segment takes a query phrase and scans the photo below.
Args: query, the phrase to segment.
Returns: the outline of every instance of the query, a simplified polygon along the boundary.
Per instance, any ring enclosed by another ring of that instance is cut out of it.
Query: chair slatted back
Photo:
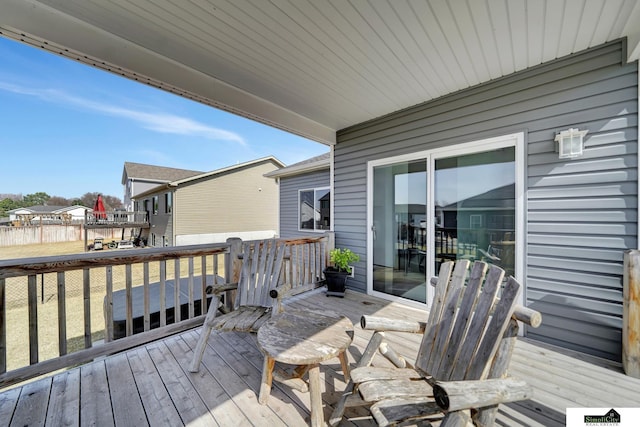
[[[242,263],[235,303],[235,308],[242,306],[272,307],[275,301],[270,297],[269,292],[277,287],[280,277],[282,269],[284,254],[286,248],[284,243],[275,239],[268,239],[264,240],[251,242],[244,242],[242,251],[243,255]]]
[[[481,262],[475,262],[469,271],[470,262],[466,260],[458,260],[455,264],[451,262],[442,263],[435,291],[435,296],[427,325],[416,361],[416,368],[439,381],[472,380],[483,379],[487,377],[491,363],[497,352],[501,340],[513,314],[521,288],[520,284],[511,276],[507,281],[500,298],[495,297],[503,284],[504,272],[501,268]]]

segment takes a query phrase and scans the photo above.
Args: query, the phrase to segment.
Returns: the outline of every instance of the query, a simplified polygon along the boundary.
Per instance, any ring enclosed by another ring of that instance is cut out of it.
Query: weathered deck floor
[[[262,426],[302,426],[309,421],[309,396],[275,383],[268,405],[262,407],[257,401],[262,363],[262,355],[256,346],[254,338],[247,334],[223,333],[210,339],[200,372],[194,375],[185,370],[200,330],[196,329],[159,341],[0,393],[0,425],[23,426],[49,425],[54,426],[94,425],[103,426],[181,425]],[[534,399],[517,404],[501,405],[497,424],[507,426],[563,426],[566,407],[640,407],[640,380],[628,377],[616,370],[588,362],[589,358],[567,355],[521,339],[518,343],[511,365],[512,374],[525,379],[536,388]],[[325,297],[323,293],[315,293],[291,303],[299,307],[320,310],[328,309],[346,314],[357,325],[361,314],[373,314],[412,319],[424,319],[424,312],[357,293],[348,293],[344,299]],[[324,382],[325,417],[327,418],[345,385],[337,358],[322,365],[321,370]],[[392,336],[398,350],[413,360],[420,338],[410,334],[397,334]],[[362,352],[370,334],[356,326],[356,335],[349,355],[352,365]],[[342,425],[368,426],[372,424],[366,411],[350,409]]]

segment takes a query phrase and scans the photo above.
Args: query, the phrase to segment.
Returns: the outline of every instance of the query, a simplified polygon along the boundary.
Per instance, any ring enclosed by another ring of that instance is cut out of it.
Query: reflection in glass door
[[[427,223],[427,176],[426,159],[373,167],[372,217],[373,265],[373,290],[391,295],[398,296],[423,303],[426,303]]]
[[[442,261],[459,259],[480,260],[503,267],[507,275],[515,275],[515,232],[516,186],[515,147],[511,146],[494,150],[439,159],[435,159],[434,176],[435,255],[436,271]]]

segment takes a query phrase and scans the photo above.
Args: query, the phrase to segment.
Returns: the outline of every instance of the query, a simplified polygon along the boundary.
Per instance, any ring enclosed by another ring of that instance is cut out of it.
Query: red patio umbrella
[[[95,203],[94,202],[93,213],[95,218],[98,219],[106,219],[107,217],[105,207],[101,195],[98,195],[98,197]]]

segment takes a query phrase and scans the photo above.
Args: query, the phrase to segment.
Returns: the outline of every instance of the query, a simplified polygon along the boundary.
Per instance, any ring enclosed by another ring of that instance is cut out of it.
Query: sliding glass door
[[[517,219],[518,201],[517,141],[522,140],[522,133],[445,149],[433,150],[369,163],[369,259],[369,291],[380,296],[399,297],[420,303],[428,303],[427,277],[436,276],[441,262],[458,259],[481,260],[501,266],[508,275],[515,275],[517,268]]]
[[[426,299],[425,275],[426,271],[426,250],[427,184],[426,159],[404,162],[376,167],[373,170],[373,224],[372,228],[373,250],[373,289],[376,291],[425,303]]]

